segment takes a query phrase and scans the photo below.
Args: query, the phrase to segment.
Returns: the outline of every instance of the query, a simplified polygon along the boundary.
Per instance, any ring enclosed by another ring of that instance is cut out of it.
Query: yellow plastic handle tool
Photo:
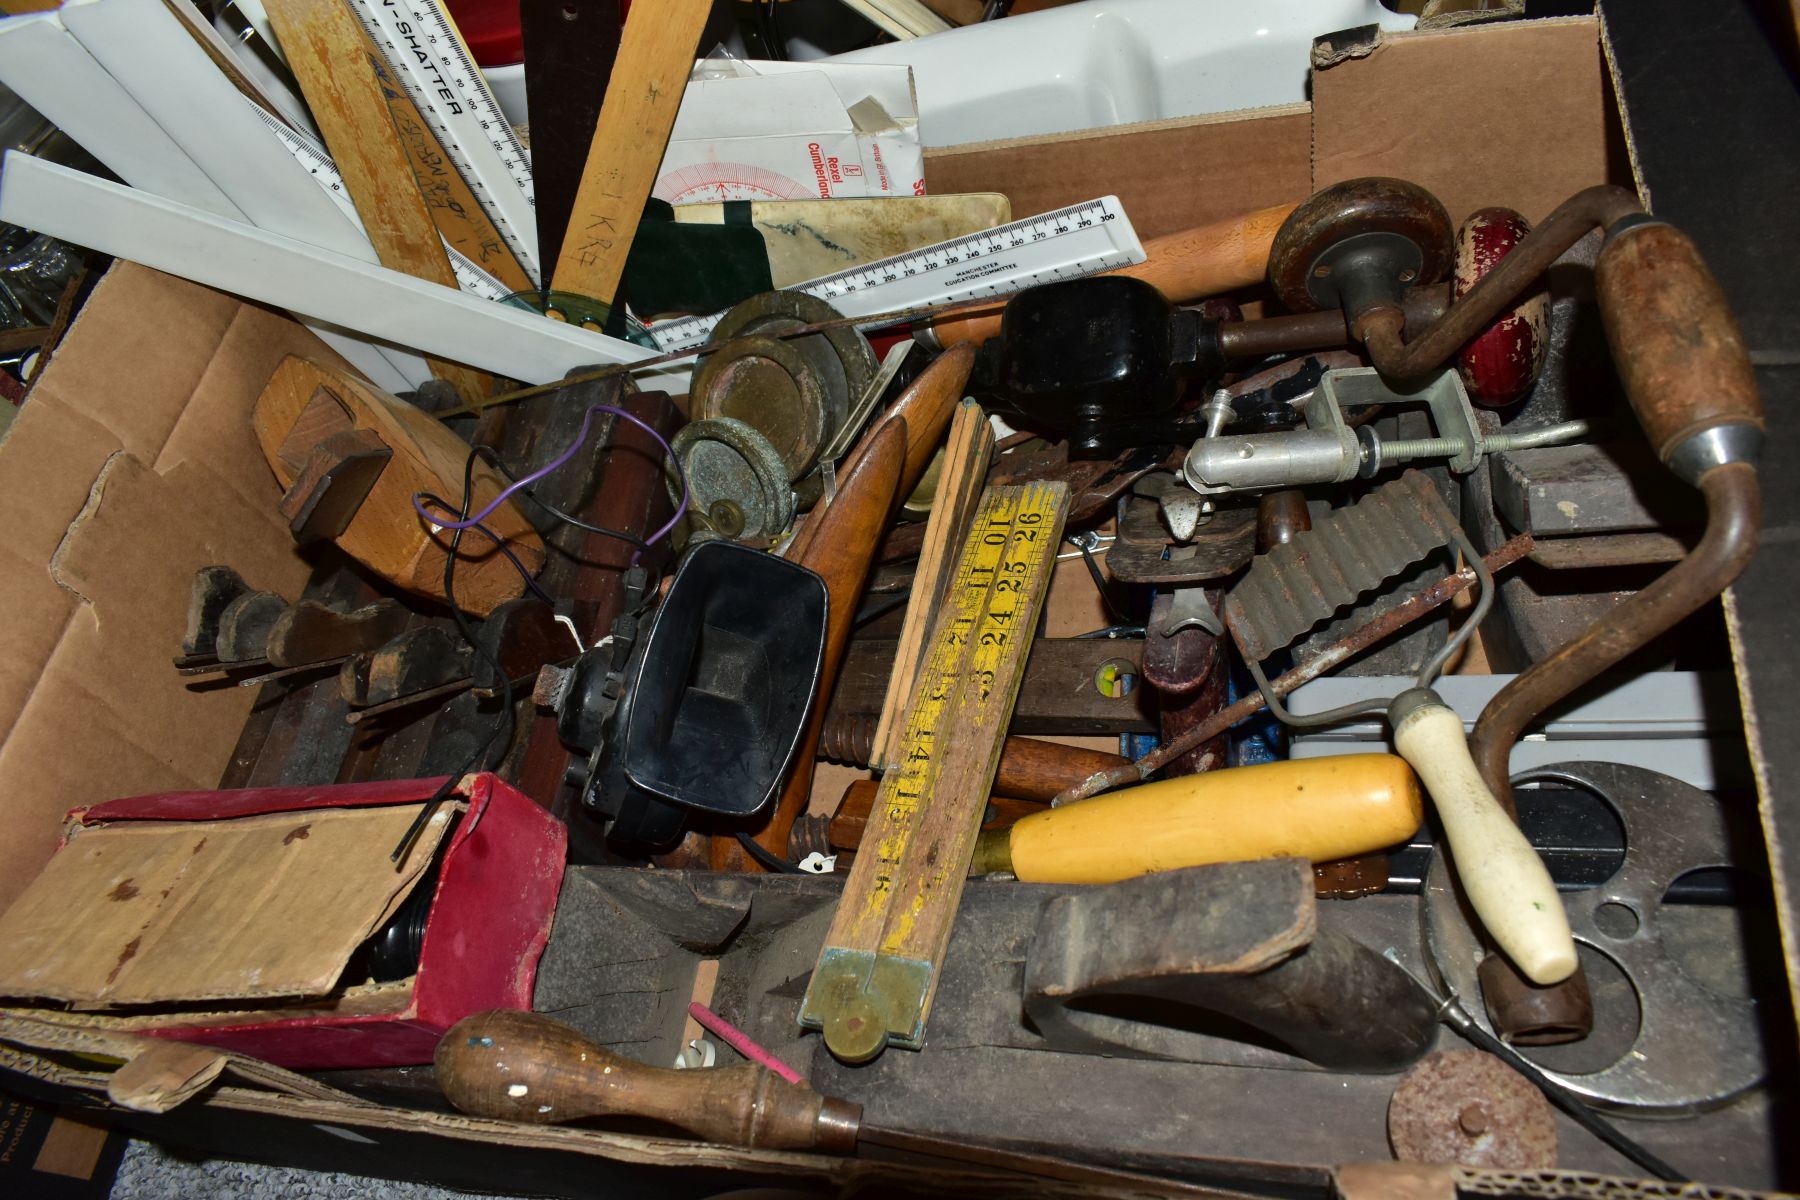
[[[1484,783],[1470,755],[1462,719],[1429,689],[1414,689],[1399,696],[1389,710],[1396,748],[1415,770],[1431,796],[1443,826],[1458,879],[1488,934],[1529,979],[1541,986],[1556,984],[1573,974],[1578,960],[1564,905],[1541,858]]]
[[[1401,842],[1416,832],[1423,818],[1423,801],[1418,781],[1404,760],[1388,754],[1359,754],[1287,761],[1198,774],[1145,784],[1028,816],[1007,829],[983,834],[975,856],[975,872],[1007,870],[1026,882],[1107,883],[1155,872],[1213,863],[1295,856],[1318,862],[1362,854]]]

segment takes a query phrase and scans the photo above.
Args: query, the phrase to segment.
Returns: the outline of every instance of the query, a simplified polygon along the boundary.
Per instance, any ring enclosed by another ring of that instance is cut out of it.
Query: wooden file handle
[[[436,1079],[453,1106],[470,1115],[532,1123],[556,1123],[602,1116],[638,1117],[661,1121],[715,1142],[756,1148],[847,1151],[854,1146],[861,1115],[858,1106],[822,1096],[803,1085],[787,1083],[765,1067],[749,1064],[715,1069],[681,1070],[648,1066],[612,1052],[566,1025],[532,1013],[496,1010],[465,1018],[446,1032],[435,1053]]]
[[[1399,696],[1389,712],[1399,714],[1393,725],[1394,744],[1423,781],[1441,819],[1459,881],[1487,932],[1528,978],[1541,987],[1558,983],[1574,973],[1578,960],[1564,906],[1540,857],[1482,780],[1469,751],[1461,717],[1425,689],[1414,689]]]
[[[1256,210],[1241,216],[1165,235],[1145,242],[1146,261],[1108,273],[1143,279],[1157,287],[1172,302],[1181,303],[1259,284],[1263,281],[1274,236],[1296,205],[1284,204]],[[940,319],[931,324],[931,334],[941,347],[966,343],[977,344],[1000,333],[1003,300],[990,307]]]

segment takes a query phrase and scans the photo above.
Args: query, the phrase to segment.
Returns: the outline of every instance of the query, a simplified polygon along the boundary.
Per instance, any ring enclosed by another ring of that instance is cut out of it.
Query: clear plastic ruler
[[[1084,276],[1144,262],[1146,254],[1117,197],[1106,196],[797,284],[792,288],[828,301],[848,318],[1009,293],[1034,285]],[[723,314],[681,318],[651,326],[649,333],[664,353],[702,346]]]
[[[531,278],[543,280],[538,252],[530,156],[505,118],[453,22],[437,0],[350,0],[351,7],[373,42],[379,47],[469,186]]]
[[[256,103],[245,98],[246,103],[335,202],[355,220],[359,220],[353,201],[336,166],[323,147],[309,137],[294,130]],[[499,300],[510,294],[508,289],[497,279],[445,241],[444,248],[461,290],[484,299]]]

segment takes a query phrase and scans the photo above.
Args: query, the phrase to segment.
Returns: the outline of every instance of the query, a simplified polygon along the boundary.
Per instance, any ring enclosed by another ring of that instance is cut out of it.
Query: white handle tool
[[[1577,954],[1564,906],[1541,858],[1483,781],[1469,753],[1462,719],[1430,689],[1412,689],[1396,698],[1389,710],[1395,745],[1426,786],[1442,822],[1459,881],[1487,932],[1528,978],[1542,986],[1555,984],[1570,976],[1577,966]]]

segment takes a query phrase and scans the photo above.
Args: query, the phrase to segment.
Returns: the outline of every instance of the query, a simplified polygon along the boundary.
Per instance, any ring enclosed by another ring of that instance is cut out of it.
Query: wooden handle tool
[[[759,1064],[691,1070],[652,1067],[623,1057],[560,1022],[532,1013],[497,1010],[466,1017],[446,1033],[435,1054],[436,1079],[454,1107],[473,1116],[540,1124],[613,1116],[658,1120],[715,1142],[753,1148],[850,1154],[862,1142],[1044,1178],[1131,1187],[1134,1195],[1161,1196],[1214,1194],[1197,1187],[1137,1173],[873,1126],[863,1122],[860,1104],[821,1095],[803,1084],[789,1084]]]
[[[464,1019],[446,1033],[435,1054],[436,1078],[446,1097],[460,1110],[475,1115],[533,1123],[557,1123],[603,1116],[628,1116],[658,1120],[715,1142],[755,1148],[847,1152],[854,1147],[860,1119],[860,1106],[824,1097],[804,1085],[789,1084],[765,1067],[753,1064],[700,1070],[679,1070],[648,1066],[607,1050],[572,1028],[541,1016],[515,1011],[492,1011]]]
[[[1484,928],[1526,976],[1540,987],[1560,983],[1575,971],[1578,961],[1564,905],[1541,858],[1483,781],[1470,754],[1461,718],[1430,689],[1414,688],[1396,698],[1389,711],[1395,746],[1423,780],[1442,822],[1459,881]]]
[[[1274,236],[1296,204],[1282,204],[1155,238],[1145,242],[1146,261],[1108,273],[1138,278],[1155,285],[1171,301],[1180,303],[1256,285],[1263,281]],[[930,324],[930,337],[942,348],[967,343],[977,344],[1000,333],[1003,301],[991,306],[942,318]]]
[[[1424,814],[1418,780],[1405,761],[1386,754],[1357,754],[1280,762],[1191,775],[1140,785],[1024,817],[1006,829],[984,832],[978,840],[971,873],[1009,871],[1025,882],[1108,883],[1154,872],[1214,863],[1300,856],[1316,863],[1381,849],[1405,840],[1418,830]]]

